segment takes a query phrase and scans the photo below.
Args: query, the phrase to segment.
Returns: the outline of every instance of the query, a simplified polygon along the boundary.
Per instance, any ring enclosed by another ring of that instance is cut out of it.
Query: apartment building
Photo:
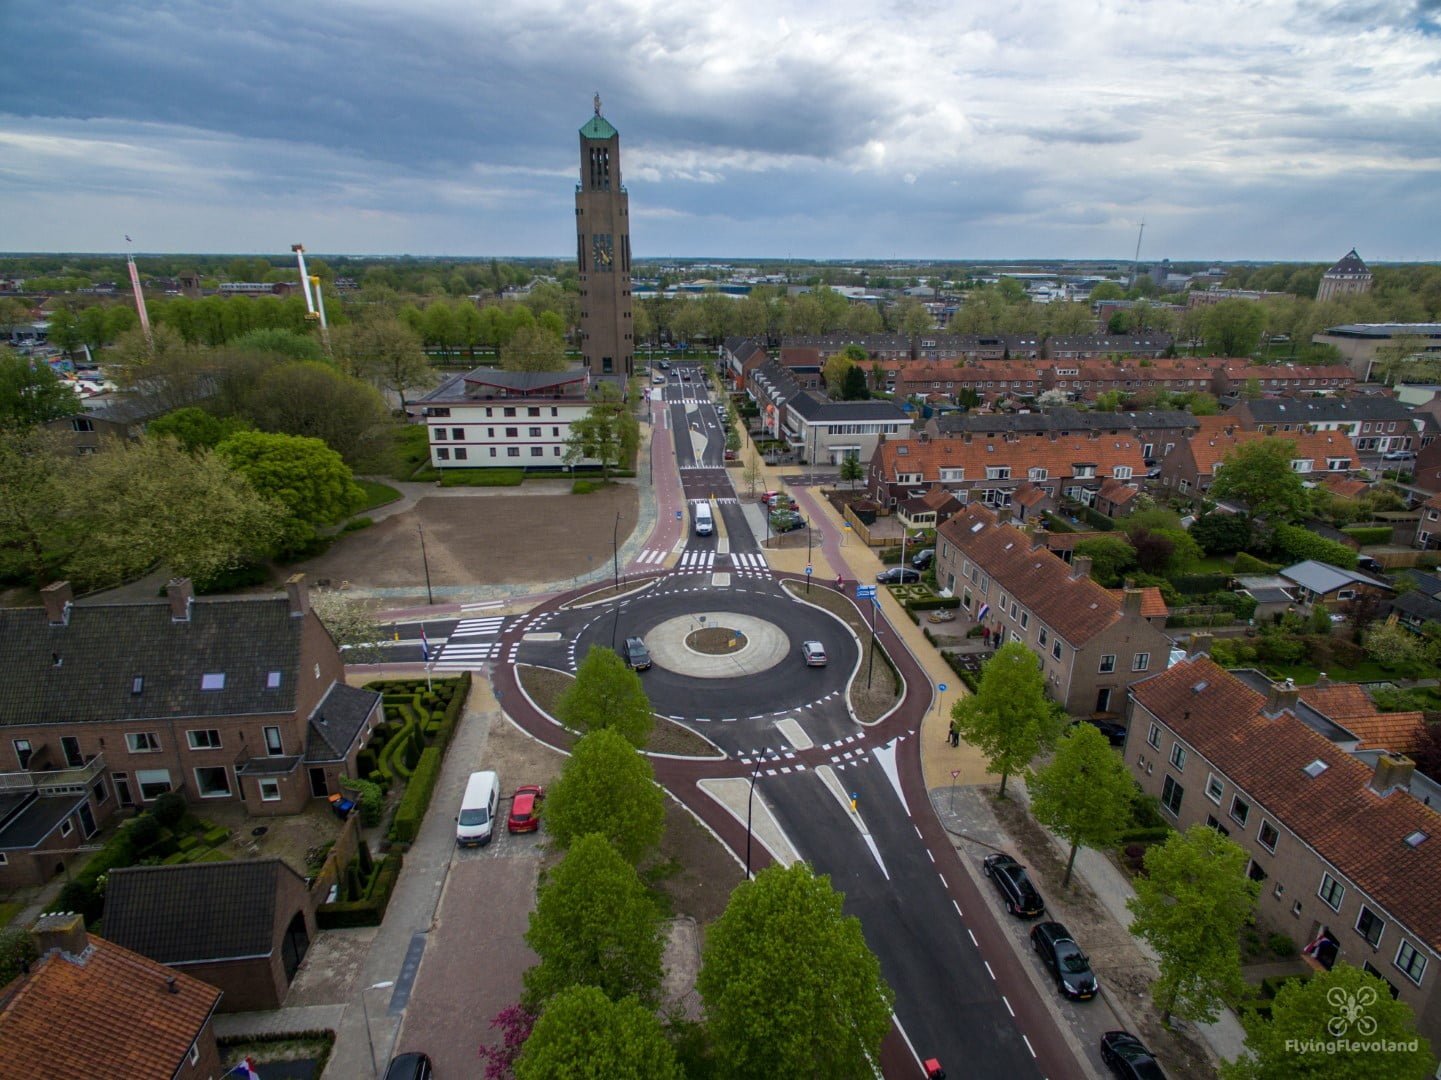
[[[809,388],[802,378],[775,360],[768,360],[749,372],[746,390],[760,410],[762,430],[771,438],[783,440],[806,461],[835,465],[847,458],[869,461],[881,439],[909,432],[912,422],[910,416],[889,400],[833,401],[815,388]]]

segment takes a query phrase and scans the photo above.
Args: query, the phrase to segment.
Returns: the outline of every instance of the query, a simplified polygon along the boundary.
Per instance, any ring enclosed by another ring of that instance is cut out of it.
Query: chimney
[[[54,951],[58,951],[70,959],[78,961],[84,957],[89,947],[88,937],[83,916],[72,912],[55,912],[41,915],[30,931],[36,942],[41,958]]]
[[[1268,692],[1266,704],[1263,709],[1263,714],[1269,718],[1275,719],[1284,711],[1295,712],[1299,699],[1299,690],[1289,677],[1283,684],[1272,684]]]
[[[1013,518],[1013,513],[1012,508],[1008,505],[1004,505],[997,508],[997,519],[999,524],[1009,524]]]
[[[1314,689],[1326,689],[1332,684],[1326,672],[1319,672],[1318,677],[1314,684]]]
[[[1415,761],[1401,754],[1383,752],[1378,756],[1370,784],[1371,789],[1383,798],[1393,791],[1408,789],[1415,769]]]
[[[310,609],[308,588],[305,584],[305,574],[296,573],[286,580],[286,588],[289,601],[289,611],[292,617],[302,617],[309,613]]]
[[[1074,555],[1072,560],[1071,571],[1071,577],[1074,579],[1080,579],[1088,577],[1091,569],[1092,560],[1089,556],[1079,555]]]
[[[1045,547],[1047,543],[1048,531],[1042,528],[1037,528],[1032,526],[1030,549],[1032,551]]]
[[[45,607],[48,623],[53,626],[68,625],[70,609],[73,605],[73,591],[68,581],[57,581],[41,589],[41,596]]]
[[[174,578],[167,582],[165,589],[169,602],[172,621],[179,622],[188,622],[193,601],[193,588],[191,580],[187,578]]]
[[[1188,648],[1188,658],[1195,658],[1209,656],[1213,638],[1212,634],[1204,632],[1196,632],[1189,635]]]
[[[1122,605],[1123,613],[1140,617],[1142,610],[1142,606],[1144,598],[1144,590],[1127,587],[1123,592]]]

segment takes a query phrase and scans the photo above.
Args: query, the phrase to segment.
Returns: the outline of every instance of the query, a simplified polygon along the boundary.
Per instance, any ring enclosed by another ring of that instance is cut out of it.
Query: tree
[[[50,315],[48,321],[47,341],[61,349],[67,358],[73,358],[73,354],[83,344],[84,336],[78,317],[75,312],[64,305],[57,307]]]
[[[204,399],[213,389],[210,378],[212,364],[196,350],[187,345],[178,332],[169,325],[153,325],[149,339],[138,329],[121,334],[107,354],[107,370],[119,385],[163,410],[172,410],[194,404]]]
[[[81,540],[80,530],[73,519],[69,497],[74,488],[74,477],[82,464],[66,443],[62,434],[41,429],[0,428],[0,574],[7,578],[25,579],[38,589],[58,576],[73,547]]]
[[[579,666],[575,679],[560,696],[555,709],[556,718],[566,727],[583,734],[608,727],[618,732],[635,748],[642,749],[650,735],[654,720],[652,708],[640,678],[613,650],[602,647],[591,647]]]
[[[1064,406],[1070,404],[1070,398],[1066,391],[1056,388],[1043,391],[1037,398],[1035,403],[1042,408],[1050,408]]]
[[[338,648],[345,653],[347,663],[362,664],[379,662],[384,656],[385,648],[381,643],[387,636],[377,616],[375,603],[332,589],[315,589],[310,592],[310,605]]]
[[[501,349],[501,365],[506,371],[563,371],[568,366],[563,340],[557,335],[538,326],[521,326]]]
[[[197,406],[188,406],[166,414],[147,424],[146,433],[153,438],[166,437],[176,439],[185,450],[212,449],[235,432],[247,428],[244,421],[234,417],[218,417]]]
[[[742,475],[748,487],[748,495],[754,497],[757,486],[763,474],[760,462],[753,449],[748,455]]]
[[[1130,930],[1144,939],[1159,956],[1160,976],[1151,988],[1153,999],[1168,1025],[1172,1015],[1205,1023],[1215,1019],[1220,1004],[1237,1001],[1246,990],[1240,967],[1238,936],[1250,917],[1260,884],[1247,878],[1248,853],[1242,847],[1209,827],[1197,823],[1184,833],[1174,833],[1162,844],[1149,847],[1144,860],[1146,875],[1134,879],[1136,895],[1126,903],[1134,918]]]
[[[572,465],[587,459],[599,461],[603,477],[608,479],[610,470],[620,465],[624,459],[628,416],[618,390],[612,383],[598,383],[590,393],[591,406],[585,415],[571,424],[564,458],[565,464]]]
[[[1427,659],[1429,650],[1422,639],[1396,622],[1373,623],[1365,632],[1363,647],[1368,657],[1387,668],[1400,668],[1417,664]]]
[[[537,1021],[515,1065],[515,1080],[550,1080],[561,1076],[575,1080],[679,1080],[684,1077],[674,1050],[654,1012],[633,998],[613,1001],[593,986],[571,986],[555,996]]]
[[[559,864],[549,871],[540,887],[525,939],[541,960],[524,974],[526,1006],[537,1009],[566,987],[579,984],[597,988],[613,1001],[632,995],[649,1006],[656,1003],[662,976],[662,914],[637,873],[604,836],[592,833],[577,838]]]
[[[851,365],[846,371],[843,379],[839,396],[841,400],[864,400],[869,398],[870,394],[864,370],[859,365]]]
[[[1141,528],[1130,532],[1131,542],[1135,549],[1137,566],[1145,573],[1170,576],[1192,572],[1203,556],[1199,546],[1183,529]]]
[[[0,930],[0,987],[5,985],[24,971],[38,958],[38,946],[34,937],[29,931],[20,927],[11,926]]]
[[[934,327],[934,321],[928,309],[917,299],[908,297],[898,302],[892,318],[899,332],[908,336],[914,336],[930,332]]]
[[[235,350],[268,353],[291,360],[325,361],[325,356],[320,343],[312,334],[278,327],[267,327],[249,331],[234,339],[229,345]],[[335,328],[337,332],[348,328],[348,326]]]
[[[664,827],[664,793],[655,783],[651,763],[631,745],[621,733],[612,729],[599,729],[584,736],[576,744],[559,780],[550,788],[541,811],[550,838],[562,850],[587,833],[599,833],[609,839],[623,857],[633,864],[660,840]]]
[[[484,1065],[483,1080],[514,1080],[514,1067],[533,1029],[536,1017],[520,1004],[514,1004],[503,1009],[491,1020],[490,1027],[500,1029],[502,1040],[499,1046],[482,1044],[479,1048],[479,1055]]]
[[[1417,1036],[1413,1010],[1406,1002],[1393,999],[1385,980],[1341,961],[1328,971],[1319,971],[1307,980],[1287,979],[1275,996],[1269,1020],[1250,1009],[1242,1015],[1248,1053],[1234,1062],[1221,1065],[1223,1080],[1287,1080],[1303,1076],[1309,1080],[1345,1080],[1363,1076],[1371,1080],[1422,1080],[1431,1076],[1434,1063],[1428,1043]]]
[[[1092,303],[1105,300],[1120,300],[1125,298],[1125,291],[1117,282],[1107,280],[1098,283],[1092,290],[1088,298]]]
[[[1092,561],[1091,575],[1101,584],[1107,587],[1116,587],[1121,583],[1123,574],[1136,564],[1136,550],[1121,536],[1102,534],[1076,543],[1074,551],[1076,555],[1089,556]]]
[[[850,482],[852,489],[854,489],[856,481],[865,478],[865,467],[858,457],[848,455],[843,458],[840,468],[840,479]]]
[[[1201,332],[1207,348],[1214,354],[1230,357],[1248,357],[1256,348],[1266,320],[1266,313],[1260,304],[1248,300],[1229,298],[1208,306],[1201,319]]]
[[[1252,524],[1245,518],[1238,515],[1219,512],[1211,512],[1199,518],[1192,524],[1189,533],[1207,555],[1229,555],[1244,549],[1251,542]]]
[[[396,317],[385,315],[361,319],[338,329],[334,335],[336,351],[348,372],[396,395],[401,409],[406,409],[406,392],[430,386],[435,381],[435,374],[414,331]],[[473,305],[465,304],[464,309],[474,314],[478,326],[479,314]]]
[[[1076,723],[1059,740],[1053,760],[1044,768],[1027,776],[1032,814],[1042,824],[1052,829],[1071,845],[1062,887],[1068,886],[1079,846],[1102,848],[1116,843],[1130,818],[1129,811],[1136,789],[1122,758],[1112,750],[1105,736],[1090,723]]]
[[[1004,798],[1008,776],[1027,766],[1039,751],[1053,742],[1057,732],[1056,707],[1045,697],[1043,676],[1036,658],[1023,643],[1013,642],[1004,646],[984,665],[976,694],[961,698],[952,708],[952,716],[962,736],[986,756],[989,770],[1001,774],[1000,796]]]
[[[47,363],[18,355],[0,355],[0,428],[30,428],[80,412],[80,403],[73,389],[54,372]]]
[[[352,467],[362,467],[376,459],[387,447],[394,422],[382,397],[373,387],[324,363],[302,362],[279,363],[260,356],[230,353],[223,357],[223,371],[214,408],[223,415],[237,415],[261,431],[320,439]]]
[[[1288,522],[1300,513],[1305,504],[1305,489],[1300,475],[1290,468],[1296,445],[1293,441],[1269,436],[1257,442],[1245,443],[1234,448],[1224,457],[1210,489],[1212,499],[1237,499],[1245,505],[1250,516],[1277,517]]]
[[[319,439],[255,431],[239,431],[218,445],[215,453],[263,497],[274,501],[287,512],[280,544],[283,551],[298,552],[315,537],[317,526],[337,523],[364,502],[364,492],[354,481],[350,469],[336,452]]]
[[[725,911],[708,930],[697,986],[704,1004],[721,1077],[866,1076],[874,1074],[882,1040],[888,1031],[894,994],[882,979],[878,960],[866,945],[858,919],[842,914],[842,896],[832,888],[828,877],[815,875],[807,864],[798,862],[788,867],[770,866],[734,890]]]

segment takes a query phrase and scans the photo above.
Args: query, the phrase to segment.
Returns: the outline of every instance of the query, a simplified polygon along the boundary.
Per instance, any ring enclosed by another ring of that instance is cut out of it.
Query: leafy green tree
[[[1148,849],[1144,861],[1146,874],[1135,879],[1136,895],[1126,904],[1134,917],[1130,930],[1145,940],[1160,957],[1160,978],[1151,986],[1152,997],[1168,1025],[1172,1015],[1205,1023],[1215,1019],[1220,1005],[1240,1000],[1246,989],[1241,973],[1238,940],[1241,929],[1251,917],[1259,884],[1246,876],[1249,855],[1242,847],[1209,827],[1198,824]]]
[[[11,926],[0,930],[0,987],[16,977],[38,958],[38,946],[33,935],[23,928]]]
[[[1219,414],[1220,406],[1217,397],[1208,393],[1199,391],[1189,395],[1185,407],[1195,416],[1211,416]]]
[[[82,464],[67,445],[61,433],[32,428],[0,428],[0,572],[7,578],[27,579],[37,589],[55,578],[81,535],[71,513],[69,497],[75,485],[73,475]]]
[[[1373,623],[1365,632],[1363,647],[1368,657],[1387,668],[1400,668],[1421,663],[1427,659],[1430,652],[1425,641],[1397,623],[1389,622]]]
[[[551,839],[561,849],[567,848],[580,837],[593,832],[605,836],[632,865],[659,842],[664,828],[664,793],[655,783],[650,761],[636,750],[618,730],[604,728],[585,735],[576,744],[559,780],[549,789],[541,813]]]
[[[244,421],[234,417],[218,417],[197,406],[189,406],[166,414],[149,423],[145,429],[151,437],[167,437],[175,439],[187,450],[212,449],[235,432],[245,429],[246,425]]]
[[[563,371],[568,365],[563,340],[556,334],[539,326],[522,326],[501,349],[501,365],[506,371]]]
[[[241,431],[232,435],[217,446],[216,453],[235,472],[246,479],[256,492],[283,507],[287,514],[281,540],[282,551],[300,551],[315,537],[317,527],[337,523],[365,501],[364,491],[354,482],[350,469],[336,452],[319,439],[255,431]]]
[[[1274,999],[1269,1020],[1250,1009],[1241,1017],[1246,1033],[1247,1055],[1220,1068],[1223,1080],[1350,1080],[1360,1076],[1372,1080],[1422,1080],[1432,1075],[1434,1060],[1427,1042],[1417,1036],[1413,1010],[1405,1001],[1393,1000],[1384,980],[1341,961],[1328,971],[1320,971],[1307,980],[1286,980]]]
[[[1136,789],[1122,758],[1112,750],[1105,736],[1091,724],[1077,723],[1061,736],[1051,763],[1027,777],[1033,816],[1071,844],[1062,887],[1068,886],[1079,846],[1098,848],[1114,845],[1130,820],[1130,808]]]
[[[857,481],[863,479],[865,475],[865,467],[858,457],[846,455],[841,462],[840,471],[840,479],[849,482],[853,490]]]
[[[224,366],[214,407],[220,414],[238,416],[261,431],[320,439],[352,467],[364,467],[387,449],[394,422],[384,401],[375,388],[324,363],[302,362],[279,363],[253,354],[226,353],[222,358]]]
[[[1131,543],[1135,549],[1137,566],[1146,573],[1169,576],[1191,573],[1202,559],[1202,552],[1199,545],[1182,529],[1142,528],[1130,533]]]
[[[1250,542],[1252,534],[1252,524],[1245,518],[1238,515],[1218,512],[1213,512],[1202,516],[1192,524],[1189,533],[1207,555],[1228,555],[1244,549]]]
[[[962,737],[986,755],[988,768],[1001,775],[1000,797],[1004,798],[1008,776],[1026,767],[1041,750],[1053,744],[1059,729],[1056,706],[1046,698],[1042,672],[1036,658],[1023,643],[1013,642],[1005,645],[984,665],[976,693],[962,698],[952,706],[952,717]]]
[[[338,329],[334,337],[337,354],[348,372],[396,395],[402,411],[406,406],[406,396],[409,391],[428,387],[435,382],[435,374],[416,334],[404,323],[395,317],[383,315],[358,320]],[[467,302],[461,309],[472,314],[478,328],[480,312]],[[476,340],[467,335],[469,344]]]
[[[1092,561],[1091,575],[1101,584],[1107,587],[1115,587],[1119,585],[1125,572],[1136,565],[1136,550],[1121,536],[1102,534],[1077,542],[1074,550],[1076,555],[1089,556]]]
[[[934,328],[934,321],[928,309],[917,299],[908,297],[899,302],[893,317],[897,330],[901,333],[912,336],[927,333]]]
[[[1110,280],[1100,282],[1094,287],[1088,298],[1092,302],[1107,300],[1120,300],[1125,298],[1125,291],[1120,284]]]
[[[566,727],[583,734],[603,728],[610,728],[620,733],[635,748],[642,749],[651,734],[654,718],[652,708],[639,676],[612,649],[596,646],[589,649],[578,668],[576,678],[561,695],[556,705],[556,716]]]
[[[637,873],[604,836],[592,833],[579,837],[569,847],[562,861],[548,872],[540,888],[525,939],[541,960],[524,974],[526,1006],[536,1009],[567,987],[579,984],[596,987],[614,1002],[631,995],[650,1006],[657,1001],[662,975],[662,913]]]
[[[608,478],[611,469],[619,466],[625,458],[629,426],[627,420],[633,421],[626,409],[617,388],[611,383],[598,383],[590,393],[591,406],[584,416],[572,423],[566,445],[565,461],[569,466],[588,459],[600,462],[603,477]]]
[[[558,1076],[574,1080],[681,1080],[683,1074],[673,1049],[655,1012],[631,997],[615,1002],[593,986],[571,986],[555,995],[537,1021],[514,1067],[515,1080],[552,1080]]]
[[[864,370],[860,366],[852,365],[847,370],[843,379],[840,394],[841,400],[864,400],[869,398],[870,394]]]
[[[833,889],[828,877],[815,875],[805,862],[786,867],[770,866],[734,890],[725,911],[708,930],[697,986],[705,1006],[719,1076],[745,1080],[760,1076],[854,1077],[874,1075],[882,1040],[888,1031],[894,994],[882,979],[878,960],[867,946],[858,919],[843,915],[841,894]]]
[[[1232,357],[1247,357],[1256,349],[1267,316],[1260,303],[1231,297],[1208,306],[1201,319],[1201,331],[1207,348],[1217,355]]]
[[[29,428],[80,412],[79,399],[70,385],[56,375],[47,363],[18,355],[0,355],[0,428]]]
[[[28,305],[16,298],[8,297],[0,297],[0,340],[8,340],[16,327],[28,322],[30,318],[30,309]]]
[[[50,343],[60,348],[67,358],[73,358],[73,354],[84,342],[84,333],[77,314],[67,306],[59,306],[49,315],[47,337]]]
[[[253,351],[273,354],[290,360],[305,361],[323,361],[325,357],[320,342],[311,334],[278,327],[269,327],[251,330],[234,339],[230,344],[236,351]]]
[[[1290,520],[1300,513],[1305,504],[1305,489],[1300,475],[1290,467],[1296,446],[1293,441],[1270,437],[1236,446],[1225,456],[1216,474],[1209,493],[1213,499],[1236,499],[1243,503],[1252,517],[1264,516]]]
[[[1123,394],[1118,389],[1097,394],[1094,404],[1094,409],[1098,411],[1115,412],[1120,410],[1123,400]]]

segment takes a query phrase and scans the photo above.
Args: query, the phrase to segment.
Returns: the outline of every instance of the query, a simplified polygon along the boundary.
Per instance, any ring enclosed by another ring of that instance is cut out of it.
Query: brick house
[[[1141,444],[1132,438],[1091,436],[1062,438],[1042,435],[1013,436],[965,434],[948,438],[885,439],[878,443],[870,461],[867,489],[872,499],[884,506],[892,506],[912,492],[938,484],[965,502],[982,502],[995,506],[1008,506],[1021,485],[1030,482],[1051,498],[1070,497],[1091,505],[1105,480],[1127,481],[1146,472]]]
[[[1422,550],[1433,550],[1441,547],[1441,494],[1435,494],[1421,504],[1420,515],[1414,542],[1416,547]]]
[[[113,1075],[132,1080],[219,1080],[223,1073],[212,1022],[222,991],[187,974],[174,970],[86,932],[81,916],[70,914],[43,915],[33,930],[41,955],[29,971],[0,989],[0,1075],[10,1080],[84,1080]]]
[[[911,417],[890,401],[884,399],[835,401],[807,383],[805,377],[775,360],[767,360],[749,373],[746,391],[759,407],[762,431],[771,438],[783,440],[805,460],[835,465],[847,458],[869,461],[880,439],[910,431]],[[814,383],[821,384],[818,373]]]
[[[1089,578],[1090,559],[1076,555],[1069,566],[1045,547],[1044,539],[1003,522],[983,506],[971,504],[938,529],[936,572],[939,587],[959,597],[963,611],[978,622],[1000,631],[1007,641],[1024,642],[1040,659],[1048,694],[1074,716],[1121,712],[1127,686],[1167,663],[1171,640],[1144,615],[1145,594],[1139,589],[1124,590],[1119,598]]]
[[[112,871],[107,883],[104,925],[109,941],[219,988],[224,992],[220,1012],[279,1009],[316,932],[313,906],[304,879],[279,858],[169,866],[137,866]]]
[[[968,433],[975,435],[1000,434],[1022,435],[1040,434],[1062,436],[1121,436],[1135,439],[1141,443],[1143,456],[1148,462],[1163,458],[1181,441],[1200,430],[1201,419],[1184,410],[1141,410],[1130,412],[1102,412],[1082,410],[1067,406],[1020,413],[988,413],[982,412],[948,413],[929,420],[925,430],[932,438]]]
[[[64,860],[64,852],[31,843],[50,820],[87,839],[115,809],[148,804],[169,789],[183,792],[191,802],[240,799],[254,817],[291,813],[337,790],[341,776],[355,776],[355,759],[380,717],[380,695],[344,684],[344,664],[327,630],[311,610],[303,575],[289,580],[286,596],[196,599],[188,579],[172,580],[164,600],[114,604],[75,604],[67,582],[43,589],[44,608],[0,608],[0,769],[0,815],[10,796],[12,817],[0,832],[0,888],[49,879]]]
[[[1164,458],[1160,466],[1160,484],[1183,495],[1199,498],[1209,489],[1225,457],[1238,447],[1258,442],[1268,437],[1288,440],[1295,446],[1291,466],[1294,471],[1319,481],[1328,475],[1346,475],[1361,468],[1350,439],[1340,432],[1279,432],[1271,434],[1247,430],[1228,424],[1224,427],[1205,426]]]
[[[1315,560],[1305,560],[1279,570],[1279,577],[1295,586],[1291,590],[1298,605],[1307,611],[1319,605],[1333,611],[1342,610],[1364,596],[1386,600],[1396,591],[1385,579],[1356,570],[1348,570]]]
[[[1424,419],[1396,398],[1366,396],[1347,398],[1309,398],[1301,400],[1267,399],[1240,402],[1227,415],[1242,429],[1274,434],[1296,431],[1337,431],[1349,436],[1357,452],[1374,454],[1413,449],[1419,446]]]
[[[1262,884],[1255,915],[1265,929],[1285,934],[1328,969],[1338,959],[1380,975],[1414,1010],[1421,1035],[1441,1043],[1441,900],[1432,884],[1441,878],[1441,816],[1407,791],[1414,764],[1405,757],[1381,753],[1373,766],[1357,759],[1297,717],[1298,690],[1283,684],[1262,695],[1199,653],[1131,687],[1129,701],[1129,734],[1123,755],[1142,790],[1159,798],[1163,813],[1179,830],[1204,823],[1229,836],[1250,854],[1249,876]]]

